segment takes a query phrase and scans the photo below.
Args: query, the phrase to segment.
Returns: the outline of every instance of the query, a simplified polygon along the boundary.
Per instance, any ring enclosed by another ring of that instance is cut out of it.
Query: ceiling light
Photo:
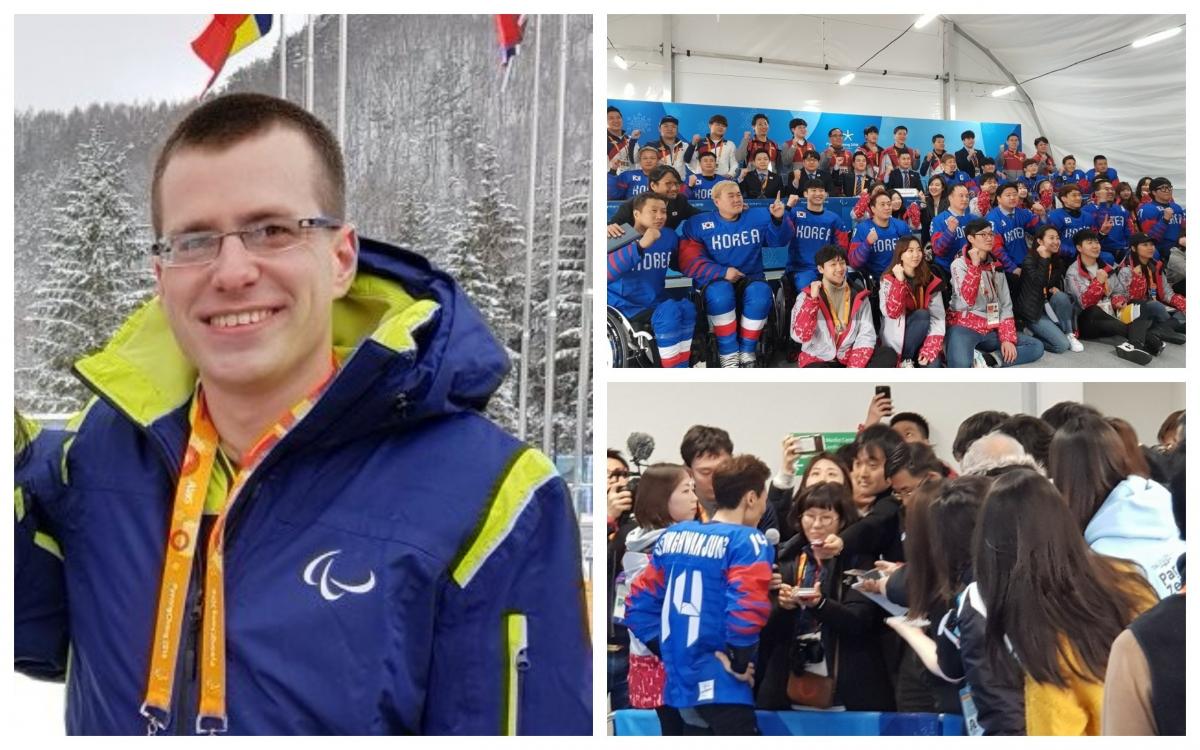
[[[852,73],[848,73],[839,79],[838,84],[843,86],[848,84],[855,79],[855,73],[851,72]]]
[[[613,56],[613,61],[616,66],[623,70],[627,70],[629,66],[627,62],[621,55],[617,54]]]
[[[1016,89],[1016,87],[1011,85],[1004,87],[992,91],[990,95],[993,97],[1001,97],[1014,92]]]
[[[1152,44],[1172,37],[1178,34],[1182,31],[1182,27],[1176,27],[1141,38],[1132,42],[1130,47],[1138,48]]]
[[[926,14],[919,17],[913,24],[914,28],[918,29],[922,28],[938,17],[938,14]]]

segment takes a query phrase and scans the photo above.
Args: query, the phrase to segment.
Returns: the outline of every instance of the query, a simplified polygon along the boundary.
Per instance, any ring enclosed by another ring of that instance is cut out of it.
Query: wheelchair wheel
[[[616,368],[623,368],[628,367],[632,352],[632,342],[623,317],[618,311],[610,307],[607,311],[607,334],[610,351],[610,366]]]

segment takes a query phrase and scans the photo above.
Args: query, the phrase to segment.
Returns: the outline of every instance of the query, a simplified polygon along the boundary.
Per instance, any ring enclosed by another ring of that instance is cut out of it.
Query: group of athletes
[[[693,335],[711,330],[721,367],[754,367],[766,360],[759,342],[775,297],[763,264],[763,248],[787,246],[787,261],[781,281],[788,305],[786,361],[805,367],[933,367],[1010,366],[1036,361],[1046,352],[1083,351],[1082,339],[1105,339],[1122,359],[1146,365],[1168,345],[1185,343],[1186,224],[1169,179],[1144,177],[1133,187],[1122,181],[1103,155],[1095,155],[1092,169],[1084,173],[1070,154],[1057,164],[1044,137],[1036,138],[1034,152],[1027,157],[1013,132],[993,160],[974,148],[975,133],[961,132],[962,149],[950,153],[940,133],[925,156],[907,142],[907,127],[896,126],[891,147],[879,146],[877,127],[866,128],[864,143],[850,151],[839,128],[830,129],[824,150],[808,139],[803,118],[790,121],[793,137],[780,146],[768,137],[769,118],[756,113],[737,147],[725,137],[727,117],[712,115],[707,136],[682,140],[674,116],[662,117],[658,140],[639,145],[640,132],[624,133],[621,111],[609,106],[607,120],[609,200],[622,200],[608,226],[608,304],[638,328],[651,330],[663,367],[688,367],[693,361]],[[672,297],[665,283],[672,268],[690,279],[695,296]],[[829,197],[857,198],[850,224],[826,205]],[[708,319],[697,329],[697,305]],[[712,211],[691,203],[710,200]]]

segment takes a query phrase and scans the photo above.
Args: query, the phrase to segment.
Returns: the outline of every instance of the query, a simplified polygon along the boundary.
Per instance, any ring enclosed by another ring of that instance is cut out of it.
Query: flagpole
[[[585,216],[585,235],[583,289],[581,304],[581,321],[579,339],[579,362],[577,382],[576,431],[575,437],[576,455],[574,477],[574,485],[576,492],[576,507],[578,511],[578,496],[582,494],[583,480],[583,466],[585,458],[590,452],[585,442],[585,422],[587,414],[587,395],[589,391],[591,340],[591,320],[593,292],[591,279],[592,233],[592,220],[591,209],[592,189],[587,189],[587,212]]]
[[[347,36],[348,16],[340,13],[339,18],[338,78],[337,119],[337,130],[339,143],[345,148],[346,90],[347,60]]]
[[[285,15],[282,12],[279,16],[279,25],[280,37],[279,54],[280,74],[279,78],[280,90],[280,98],[287,99],[287,65],[286,42]]]
[[[537,162],[539,131],[540,47],[540,15],[534,15],[534,60],[532,106],[532,124],[529,135],[530,150],[529,167],[529,180],[526,227],[525,279],[521,334],[521,353],[519,365],[518,400],[518,437],[525,441],[527,433],[527,411],[530,350],[531,339],[530,335],[533,267],[534,225],[537,191]]]
[[[306,17],[306,70],[305,93],[305,109],[311,113],[314,111],[313,101],[314,95],[314,15],[309,13]]]
[[[568,14],[562,14],[560,27],[560,64],[558,88],[558,104],[556,156],[553,198],[553,229],[549,262],[549,281],[547,294],[545,392],[542,453],[553,457],[553,410],[555,390],[555,365],[557,310],[557,277],[561,236],[561,209],[564,153],[567,39]]]

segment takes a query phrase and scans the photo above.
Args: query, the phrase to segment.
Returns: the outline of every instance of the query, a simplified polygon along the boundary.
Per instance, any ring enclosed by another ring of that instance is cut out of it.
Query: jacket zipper
[[[508,612],[503,615],[506,657],[505,712],[503,734],[513,736],[519,734],[520,724],[520,708],[524,692],[524,682],[530,666],[528,655],[528,624],[526,615],[518,612]]]

